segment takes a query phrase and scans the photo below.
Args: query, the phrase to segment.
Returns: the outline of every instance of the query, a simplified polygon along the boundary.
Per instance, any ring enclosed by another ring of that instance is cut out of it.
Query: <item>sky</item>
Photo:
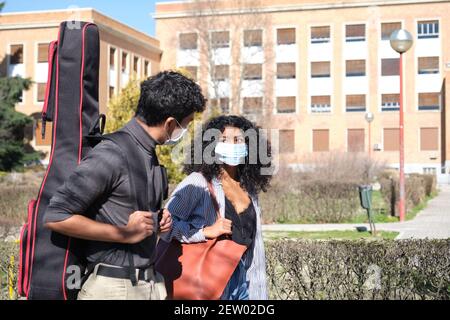
[[[72,7],[90,7],[119,21],[146,33],[153,36],[155,35],[155,25],[153,17],[151,15],[155,10],[155,2],[170,2],[174,0],[113,0],[1,0],[6,2],[2,12],[11,12],[28,11],[45,10],[66,9]]]

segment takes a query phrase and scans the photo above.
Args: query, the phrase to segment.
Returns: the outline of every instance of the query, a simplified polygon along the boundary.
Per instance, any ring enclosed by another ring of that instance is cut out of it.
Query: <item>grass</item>
[[[398,222],[400,218],[390,215],[389,212],[388,207],[384,200],[380,191],[377,190],[372,192],[372,212],[375,224],[376,223]],[[427,207],[428,201],[434,198],[437,194],[437,192],[431,195],[426,197],[424,201],[407,212],[406,217],[406,221],[414,219],[418,213],[422,210]],[[361,213],[349,220],[344,223],[368,223],[368,218],[366,210],[361,208]]]
[[[378,231],[376,236],[372,236],[369,231],[358,232],[360,231],[348,230],[343,231],[337,230],[333,231],[266,231],[262,234],[266,240],[275,240],[288,238],[293,239],[325,240],[333,239],[334,240],[357,240],[364,239],[371,240],[384,239],[393,240],[399,234],[398,232]]]

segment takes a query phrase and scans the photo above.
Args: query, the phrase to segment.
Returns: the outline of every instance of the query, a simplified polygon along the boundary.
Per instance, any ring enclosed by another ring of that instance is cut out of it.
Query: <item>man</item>
[[[52,230],[72,237],[86,240],[86,257],[93,270],[79,292],[78,299],[164,299],[166,295],[163,279],[153,268],[158,224],[157,213],[161,207],[163,190],[167,183],[165,175],[156,174],[160,168],[155,151],[156,144],[173,144],[181,139],[195,112],[203,112],[205,104],[205,100],[198,85],[178,72],[166,71],[149,78],[141,84],[141,93],[135,117],[121,129],[130,135],[145,160],[146,168],[132,168],[147,175],[149,211],[134,211],[135,200],[127,165],[127,156],[115,142],[108,140],[103,140],[84,158],[71,176],[58,190],[52,198],[44,217],[46,226]],[[171,218],[169,213],[165,211],[159,224],[159,232],[165,233],[171,230]]]

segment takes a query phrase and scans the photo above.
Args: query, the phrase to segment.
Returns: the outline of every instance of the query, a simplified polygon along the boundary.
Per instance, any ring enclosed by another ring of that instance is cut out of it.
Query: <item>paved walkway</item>
[[[439,185],[440,192],[438,196],[428,202],[427,207],[423,210],[412,220],[400,223],[376,223],[376,230],[400,232],[396,239],[404,239],[413,238],[417,239],[430,238],[450,238],[450,185]],[[263,231],[321,231],[344,230],[356,230],[357,227],[365,227],[370,230],[369,224],[275,224],[271,225],[263,225]]]

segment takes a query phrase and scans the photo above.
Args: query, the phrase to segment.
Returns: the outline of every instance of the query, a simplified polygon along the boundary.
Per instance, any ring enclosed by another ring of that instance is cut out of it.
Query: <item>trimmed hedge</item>
[[[280,240],[267,243],[267,267],[271,299],[446,299],[450,299],[450,239],[445,240],[419,240],[345,241],[332,241]]]
[[[338,223],[349,220],[356,215],[360,209],[358,187],[357,183],[349,182],[334,182],[322,180],[297,180],[291,181],[286,181],[290,186],[274,184],[267,192],[260,195],[260,203],[264,216],[265,223],[277,222],[282,223],[290,222],[301,223]]]
[[[437,192],[436,185],[436,178],[434,175],[424,174],[408,174],[405,178],[405,187],[406,209],[410,210],[424,201],[426,198],[431,196]],[[399,187],[399,183],[397,173],[393,173],[385,172],[380,178],[381,192],[385,201],[389,206],[391,215],[398,215]]]
[[[436,299],[450,299],[450,239],[445,240],[419,240],[335,241],[287,240],[267,241],[266,246],[268,283],[271,299]],[[15,255],[15,262],[17,267],[18,244],[0,242],[0,300],[9,299],[7,274],[10,269],[10,256]],[[12,280],[15,287],[16,281],[15,273]]]

